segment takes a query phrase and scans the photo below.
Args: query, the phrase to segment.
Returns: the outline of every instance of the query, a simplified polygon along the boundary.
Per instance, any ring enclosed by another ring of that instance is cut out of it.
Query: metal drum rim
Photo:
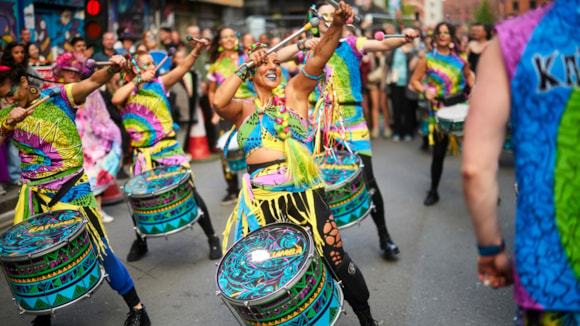
[[[193,188],[195,188],[195,184],[192,176],[191,175],[191,169],[182,167],[187,173],[185,174],[186,176],[177,182],[165,188],[157,190],[143,194],[134,194],[127,192],[127,185],[132,179],[137,177],[142,174],[159,169],[163,168],[166,166],[161,166],[153,169],[145,171],[141,173],[130,178],[123,185],[122,189],[125,194],[130,198],[150,198],[171,191],[190,180],[193,184]]]
[[[29,253],[25,254],[21,254],[16,256],[6,256],[0,255],[0,262],[19,262],[25,260],[38,258],[62,248],[63,247],[68,244],[68,240],[72,239],[76,239],[80,234],[86,230],[87,219],[83,214],[78,211],[72,210],[56,210],[52,211],[34,215],[22,221],[21,223],[35,217],[50,214],[55,212],[66,211],[71,211],[78,212],[82,220],[80,224],[79,228],[72,233],[66,238],[59,242],[33,254]],[[9,229],[4,233],[8,232],[13,228],[19,225],[20,223],[16,224]]]
[[[238,299],[234,299],[226,295],[222,290],[219,284],[218,275],[225,259],[231,252],[236,245],[249,236],[268,227],[283,226],[289,226],[297,229],[305,235],[310,246],[305,263],[299,271],[302,272],[310,266],[314,260],[315,248],[314,241],[307,230],[303,227],[296,224],[284,222],[275,222],[259,228],[247,234],[246,236],[235,242],[222,258],[218,266],[215,280],[219,293],[224,299],[237,306],[246,306],[246,303],[254,305],[258,305],[270,302],[272,299],[280,297],[280,293],[284,293],[285,288],[293,288],[299,281],[297,275],[300,273],[296,273],[293,278],[288,281],[285,286],[281,287],[275,291],[263,297],[255,299],[248,299],[242,300]],[[320,258],[322,266],[324,264]]]
[[[332,184],[327,183],[325,179],[324,181],[325,185],[325,190],[328,191],[336,190],[349,183],[356,179],[361,173],[363,169],[363,166],[362,161],[359,154],[353,153],[352,153],[348,151],[337,151],[334,153],[347,153],[352,155],[356,157],[357,158],[356,162],[357,168],[356,172],[351,175],[347,178],[338,183]],[[323,172],[320,173],[324,174]]]

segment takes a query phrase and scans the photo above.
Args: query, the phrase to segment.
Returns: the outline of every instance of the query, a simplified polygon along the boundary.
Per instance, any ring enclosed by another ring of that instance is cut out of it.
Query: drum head
[[[251,301],[255,303],[277,297],[279,291],[285,291],[283,287],[291,288],[302,271],[310,265],[313,253],[313,241],[303,228],[287,223],[274,223],[250,233],[244,238],[235,243],[222,260],[217,272],[217,282],[219,291],[230,301],[242,303],[246,301]]]
[[[229,131],[226,131],[222,136],[221,135],[217,141],[216,146],[219,149],[223,151],[225,148],[227,141],[229,138],[232,132],[230,129]],[[235,135],[230,141],[228,145],[228,152],[233,151],[239,150],[239,146]]]
[[[469,106],[465,103],[462,103],[451,106],[442,108],[435,112],[438,119],[446,121],[464,121],[467,115]]]
[[[319,158],[318,160],[323,177],[327,185],[330,186],[340,184],[347,182],[355,177],[359,171],[360,167],[360,160],[359,155],[348,152],[340,151],[333,154],[335,155],[328,155],[323,158]]]
[[[188,180],[191,175],[190,170],[180,166],[162,166],[137,175],[129,179],[124,187],[124,191],[130,196],[140,196],[144,195],[148,197],[157,193],[164,192],[173,188]]]
[[[41,214],[33,216],[12,227],[0,236],[0,258],[3,260],[9,260],[26,258],[30,255],[35,256],[42,255],[43,252],[55,250],[66,244],[66,240],[72,238],[84,230],[85,219],[81,213],[77,211],[67,210],[60,210]]]

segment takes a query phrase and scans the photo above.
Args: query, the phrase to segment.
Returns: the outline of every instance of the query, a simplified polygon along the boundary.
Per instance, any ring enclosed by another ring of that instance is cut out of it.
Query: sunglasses
[[[14,85],[11,86],[10,90],[6,95],[5,97],[11,97],[17,92],[21,90],[22,85],[21,82],[18,86]]]

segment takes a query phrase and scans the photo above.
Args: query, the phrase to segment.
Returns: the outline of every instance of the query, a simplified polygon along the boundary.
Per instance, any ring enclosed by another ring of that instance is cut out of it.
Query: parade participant
[[[105,189],[115,182],[121,161],[121,134],[119,129],[112,120],[100,91],[94,91],[86,98],[85,102],[76,113],[75,122],[83,144],[84,162],[83,167],[88,177],[91,189],[97,200],[97,205],[104,223],[111,223],[115,219],[102,210],[102,196]],[[56,63],[52,70],[54,76],[65,83],[78,83],[81,79],[81,71],[86,69],[81,58],[70,52],[57,57]]]
[[[219,115],[233,123],[238,130],[237,141],[244,150],[248,165],[248,173],[244,177],[243,188],[238,203],[229,219],[224,235],[223,247],[227,248],[227,237],[233,227],[236,240],[260,226],[275,222],[288,221],[311,228],[318,252],[325,258],[344,286],[344,295],[358,317],[361,325],[375,325],[368,303],[369,292],[362,274],[343,249],[340,235],[325,199],[324,185],[312,156],[304,143],[308,130],[308,96],[319,82],[325,65],[338,45],[342,29],[346,21],[352,14],[352,9],[342,1],[329,31],[316,48],[312,57],[297,76],[291,79],[285,88],[280,86],[281,73],[280,63],[275,53],[267,55],[262,46],[256,46],[245,63],[217,89],[213,104]],[[236,92],[247,79],[252,79],[257,95],[253,103],[233,98]]]
[[[136,175],[162,165],[171,166],[178,165],[188,169],[190,168],[188,160],[181,146],[175,139],[176,135],[166,92],[176,83],[180,81],[184,74],[190,70],[207,40],[198,43],[180,65],[158,78],[156,76],[156,68],[152,56],[147,52],[137,52],[131,59],[132,64],[126,71],[127,76],[131,81],[117,90],[112,99],[112,103],[120,108],[124,124],[131,138],[131,144],[133,148],[133,173]],[[199,223],[207,237],[210,249],[209,258],[213,260],[221,258],[221,251],[219,240],[213,229],[208,209],[195,187],[194,196],[197,203],[204,213],[199,219]],[[136,233],[137,238],[133,243],[127,258],[128,261],[135,261],[140,259],[148,252],[147,240]],[[131,122],[137,120],[147,122],[142,124]]]
[[[477,85],[473,90],[465,126],[462,173],[465,200],[473,222],[479,255],[477,262],[479,281],[496,288],[514,284],[514,295],[517,306],[516,325],[578,325],[580,321],[580,279],[578,275],[579,260],[577,251],[580,202],[578,198],[580,168],[578,164],[580,143],[578,117],[580,113],[580,91],[576,83],[579,71],[567,68],[578,67],[578,52],[580,20],[580,4],[578,0],[558,0],[541,8],[499,24],[497,34],[483,53],[478,64]],[[498,196],[497,163],[503,146],[508,120],[511,125],[515,171],[518,194],[516,205],[514,257],[513,263],[508,256],[502,235],[496,202]]]
[[[418,35],[412,31],[407,33],[404,39],[387,38],[381,41],[375,40],[369,40],[363,37],[350,36],[342,40],[326,66],[325,73],[325,79],[334,84],[340,105],[343,123],[349,134],[346,140],[348,146],[360,156],[364,166],[364,173],[369,191],[372,195],[372,201],[376,208],[370,213],[378,230],[380,247],[384,252],[385,258],[394,258],[399,252],[399,248],[392,240],[386,225],[383,198],[374,176],[372,164],[372,155],[369,130],[365,120],[362,105],[362,92],[361,79],[359,67],[364,53],[369,52],[386,51],[394,49],[410,41]],[[327,24],[332,23],[335,8],[325,2],[316,5],[318,13],[325,22],[320,24],[316,31],[312,31],[313,36],[324,36],[328,29]],[[331,138],[343,139],[342,131],[344,128],[337,122],[331,131]],[[299,59],[307,61],[312,54],[312,50],[304,55],[304,52],[298,52]],[[311,105],[315,103],[321,94],[319,87],[311,98]],[[288,52],[280,55],[284,62],[288,57]],[[301,49],[303,44],[299,43],[294,49]],[[285,52],[288,48],[281,49]]]
[[[486,25],[477,22],[471,25],[471,33],[474,39],[468,43],[466,50],[466,55],[471,69],[474,73],[476,71],[477,65],[481,54],[487,45],[488,45],[491,38],[491,26]]]
[[[433,113],[445,106],[465,101],[464,90],[466,86],[472,87],[474,83],[474,76],[471,71],[465,57],[458,45],[458,40],[454,38],[456,28],[445,22],[441,22],[436,26],[433,50],[420,59],[409,83],[409,87],[413,90],[424,95],[429,102],[431,107],[430,111],[431,119],[429,142],[433,145],[431,168],[431,186],[424,201],[425,206],[435,205],[439,200],[438,188],[443,169],[443,164],[450,140],[449,136],[437,130]],[[424,76],[428,82],[423,84]]]
[[[213,103],[216,91],[224,82],[229,76],[233,75],[237,67],[247,59],[247,55],[241,54],[238,33],[231,28],[227,27],[220,27],[216,33],[217,37],[213,41],[209,51],[211,65],[208,72],[209,90],[209,97],[210,103]],[[227,186],[227,192],[220,205],[229,205],[236,202],[239,189],[239,183],[237,175],[231,171],[225,159],[222,162],[222,170]],[[219,126],[219,136],[223,136],[228,131],[232,128],[233,124],[229,121],[221,119],[215,113],[212,119],[213,124]],[[235,94],[235,98],[251,100],[255,95],[250,89],[250,85],[245,81]]]
[[[87,175],[83,172],[83,159],[81,139],[76,128],[74,121],[76,106],[82,104],[87,96],[102,85],[125,64],[125,58],[118,56],[111,58],[112,66],[93,74],[90,78],[74,84],[69,84],[40,92],[29,83],[27,73],[20,67],[12,68],[0,65],[0,96],[13,106],[0,111],[0,143],[10,139],[17,145],[22,159],[22,173],[21,180],[23,184],[15,211],[15,224],[25,219],[48,210],[69,209],[79,210],[88,220],[87,228],[96,253],[109,277],[109,285],[122,296],[130,309],[125,325],[150,325],[149,318],[138,296],[129,273],[112,251],[96,205],[95,197],[91,191]],[[50,315],[36,317],[35,325],[50,325]],[[50,99],[31,110],[24,109],[47,95],[53,95]]]

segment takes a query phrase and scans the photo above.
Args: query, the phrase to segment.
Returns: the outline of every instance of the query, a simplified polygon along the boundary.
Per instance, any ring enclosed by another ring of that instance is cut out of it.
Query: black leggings
[[[368,304],[369,292],[366,283],[362,274],[348,255],[343,249],[341,237],[339,231],[326,201],[324,189],[320,188],[314,191],[314,206],[318,228],[314,231],[311,225],[307,223],[314,232],[318,232],[325,243],[323,247],[323,254],[327,264],[342,282],[344,297],[356,313],[366,313],[371,310]],[[307,212],[306,194],[302,192],[292,194],[296,206],[288,206],[283,198],[280,198],[278,203],[280,208],[276,216],[272,215],[267,202],[262,203],[261,208],[265,215],[267,224],[278,222],[285,221],[284,215],[289,215],[297,217],[301,216],[300,212]]]
[[[440,181],[443,169],[443,165],[449,143],[449,136],[434,130],[434,136],[433,134],[434,142],[431,167],[431,186],[430,191],[436,192],[438,188]]]
[[[372,200],[375,207],[371,212],[371,216],[378,230],[380,230],[386,227],[384,204],[383,198],[373,173],[372,161],[372,157],[365,155],[359,155],[364,165],[363,170],[364,172],[368,190],[371,195]]]
[[[197,204],[204,214],[197,220],[199,224],[202,228],[207,237],[210,238],[215,234],[211,221],[209,211],[205,203],[200,195],[197,191],[197,187],[193,188],[194,193],[194,197]],[[135,233],[137,237],[141,242],[146,240],[140,236],[138,232]],[[134,226],[136,226],[135,220],[133,219]]]

